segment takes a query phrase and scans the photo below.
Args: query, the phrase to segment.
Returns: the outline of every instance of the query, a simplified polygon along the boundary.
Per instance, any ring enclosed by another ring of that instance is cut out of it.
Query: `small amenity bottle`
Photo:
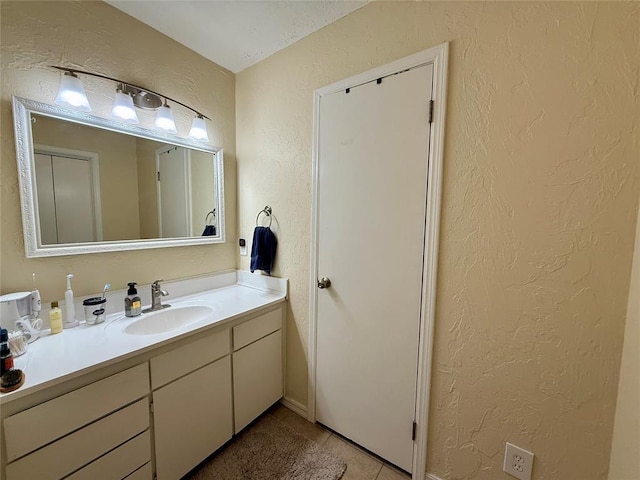
[[[58,308],[58,302],[54,300],[51,304],[51,309],[49,312],[49,318],[51,334],[56,334],[62,332],[63,328],[62,313],[60,308]]]

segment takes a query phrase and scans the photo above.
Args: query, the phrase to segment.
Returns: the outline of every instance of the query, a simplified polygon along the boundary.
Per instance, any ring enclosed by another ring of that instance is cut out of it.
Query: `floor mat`
[[[340,458],[317,444],[298,434],[282,422],[268,413],[257,422],[241,433],[235,440],[189,475],[189,480],[338,480],[345,471],[346,465]]]

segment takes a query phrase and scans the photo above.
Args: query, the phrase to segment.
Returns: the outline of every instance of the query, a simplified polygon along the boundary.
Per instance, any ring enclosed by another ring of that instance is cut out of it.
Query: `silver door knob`
[[[331,286],[331,282],[329,278],[325,277],[323,277],[317,281],[317,287],[321,289],[329,288]]]

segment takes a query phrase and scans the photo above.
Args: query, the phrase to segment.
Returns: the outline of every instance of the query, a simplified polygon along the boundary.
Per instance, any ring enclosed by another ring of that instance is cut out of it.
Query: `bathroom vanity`
[[[20,390],[0,396],[2,424],[2,478],[7,480],[46,479],[179,479],[223,445],[283,396],[283,336],[287,280],[252,275],[247,272],[229,272],[221,275],[167,284],[168,290],[182,293],[168,298],[172,306],[161,312],[176,312],[167,317],[155,313],[127,319],[122,312],[110,314],[103,325],[79,327],[35,342],[25,356],[16,359],[17,367],[25,371],[28,380]]]

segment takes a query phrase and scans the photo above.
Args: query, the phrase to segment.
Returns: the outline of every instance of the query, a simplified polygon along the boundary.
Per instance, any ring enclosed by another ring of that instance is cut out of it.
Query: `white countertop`
[[[81,325],[75,328],[65,330],[60,334],[44,336],[29,345],[27,353],[14,359],[15,367],[26,373],[26,383],[19,389],[13,392],[0,395],[0,404],[7,403],[48,387],[168,344],[191,335],[222,325],[250,312],[286,300],[286,291],[265,290],[251,286],[241,280],[248,278],[244,272],[238,272],[239,283],[179,297],[163,297],[163,303],[169,303],[173,308],[190,305],[202,305],[212,307],[213,313],[201,321],[164,333],[144,335],[134,335],[122,332],[128,325],[144,317],[145,314],[130,318],[124,316],[124,312],[119,312],[108,315],[104,323],[96,325]],[[264,281],[256,278],[257,282]]]

